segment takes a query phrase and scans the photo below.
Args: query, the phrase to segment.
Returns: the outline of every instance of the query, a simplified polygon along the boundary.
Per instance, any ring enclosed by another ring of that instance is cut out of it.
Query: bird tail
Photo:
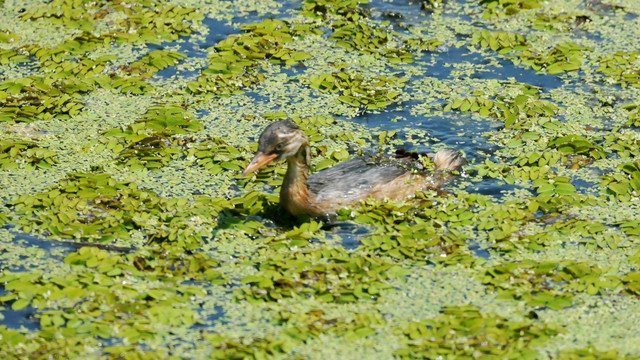
[[[452,171],[459,170],[467,161],[460,152],[449,148],[445,148],[440,150],[433,156],[432,160],[436,166],[436,170],[447,170]]]

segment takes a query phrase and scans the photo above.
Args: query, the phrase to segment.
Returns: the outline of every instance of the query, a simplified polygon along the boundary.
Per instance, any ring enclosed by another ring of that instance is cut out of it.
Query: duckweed
[[[228,206],[226,201],[218,202],[202,197],[189,204],[188,199],[162,199],[153,192],[139,189],[134,182],[118,182],[107,174],[97,174],[76,173],[71,174],[57,185],[44,192],[33,195],[22,195],[12,203],[14,210],[20,217],[16,224],[25,232],[40,232],[50,236],[73,238],[88,241],[109,242],[130,239],[132,231],[148,230],[148,241],[154,242],[174,241],[188,247],[197,246],[199,237],[190,224],[191,216],[215,216],[223,207]]]
[[[600,186],[607,189],[607,193],[623,201],[629,201],[633,198],[637,198],[640,194],[638,192],[640,189],[640,164],[637,162],[621,164],[618,168],[623,171],[602,176],[603,181]]]
[[[444,111],[458,110],[464,112],[476,112],[482,116],[490,116],[503,120],[506,126],[513,126],[516,128],[522,128],[528,126],[530,122],[535,122],[540,118],[544,119],[556,114],[558,110],[558,106],[547,100],[539,99],[539,89],[526,85],[518,89],[514,89],[517,95],[510,94],[497,96],[493,100],[481,91],[478,91],[472,96],[454,99],[445,105]]]
[[[631,52],[617,52],[614,54],[610,54],[603,56],[600,60],[600,65],[597,70],[607,76],[607,81],[619,84],[623,87],[630,86],[639,87],[640,79],[640,69],[637,62],[640,57],[640,52],[636,51]]]
[[[230,37],[220,42],[214,47],[209,60],[209,66],[196,81],[188,85],[189,90],[196,93],[210,92],[219,95],[226,95],[241,92],[241,88],[265,79],[264,75],[257,72],[257,68],[261,60],[268,59],[273,62],[280,63],[290,66],[311,58],[308,54],[297,52],[284,46],[294,41],[294,37],[314,33],[318,30],[303,25],[297,26],[278,20],[266,20],[261,23],[243,25],[244,34]]]
[[[559,309],[572,305],[572,293],[579,292],[585,292],[590,295],[607,293],[620,291],[622,281],[614,275],[607,274],[612,269],[601,269],[594,265],[569,261],[553,262],[544,262],[538,263],[534,262],[512,263],[503,264],[487,270],[483,278],[483,283],[496,290],[499,297],[510,298],[524,301],[535,307],[548,307],[552,309]],[[634,282],[635,274],[625,275],[629,283]],[[522,287],[528,287],[531,291],[522,291]]]
[[[399,100],[397,98],[400,93],[391,89],[402,88],[408,79],[404,79],[395,77],[381,77],[370,79],[364,79],[360,75],[341,72],[332,74],[323,74],[319,76],[311,76],[309,79],[310,86],[322,92],[339,92],[338,101],[345,103],[354,107],[362,107],[368,110],[374,110],[381,109]]]
[[[0,83],[0,100],[2,107],[0,114],[0,121],[9,123],[22,122],[32,122],[40,119],[47,120],[55,117],[64,119],[78,114],[83,107],[80,99],[82,92],[86,91],[81,84],[67,83],[42,77],[31,77],[4,81]]]
[[[285,297],[312,297],[320,301],[345,303],[368,299],[374,300],[383,295],[383,291],[391,287],[384,281],[406,275],[406,270],[374,257],[366,258],[350,255],[341,249],[324,249],[320,251],[315,251],[295,253],[275,257],[260,263],[258,273],[243,278],[242,282],[250,285],[237,292],[236,297],[243,299],[265,301],[276,301]],[[326,263],[321,259],[328,259]]]
[[[525,37],[519,34],[510,33],[502,31],[494,32],[484,30],[473,34],[471,43],[480,45],[482,47],[487,47],[509,58],[516,64],[520,64],[526,67],[530,67],[537,71],[545,71],[551,74],[559,74],[565,72],[578,70],[581,66],[584,59],[584,53],[592,50],[589,48],[570,43],[559,44],[545,53],[541,51],[532,48]]]
[[[411,323],[401,330],[408,343],[407,347],[395,352],[395,357],[402,359],[433,358],[441,356],[470,357],[494,357],[535,358],[541,355],[535,351],[535,347],[549,338],[561,333],[562,329],[552,326],[538,325],[529,320],[515,321],[504,318],[496,314],[484,314],[473,306],[453,306],[442,309],[441,315],[431,319]]]
[[[174,105],[151,107],[141,119],[123,129],[112,129],[106,132],[104,136],[116,138],[106,143],[106,148],[117,153],[119,162],[135,169],[145,168],[150,169],[158,169],[180,154],[180,148],[174,145],[183,145],[189,141],[185,139],[178,139],[176,135],[185,135],[202,129],[202,124],[188,115],[182,108]],[[122,141],[117,141],[118,137]]]
[[[0,140],[0,167],[7,168],[15,168],[26,165],[32,168],[49,168],[56,163],[56,153],[50,150],[38,147],[35,143],[28,141],[18,141]]]

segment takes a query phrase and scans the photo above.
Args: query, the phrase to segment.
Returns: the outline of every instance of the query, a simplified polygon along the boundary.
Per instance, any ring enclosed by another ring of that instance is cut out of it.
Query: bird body
[[[245,170],[244,175],[251,173],[275,160],[286,160],[288,167],[283,182],[280,194],[280,205],[292,215],[322,216],[334,213],[341,208],[372,197],[377,200],[390,199],[398,200],[408,198],[417,191],[426,188],[438,188],[444,181],[447,176],[440,176],[443,170],[455,170],[463,164],[464,160],[459,152],[449,149],[441,150],[433,156],[438,176],[413,171],[399,163],[372,161],[364,157],[354,158],[309,176],[310,158],[309,142],[303,131],[294,123],[287,120],[273,122],[263,132],[259,140],[257,153]]]

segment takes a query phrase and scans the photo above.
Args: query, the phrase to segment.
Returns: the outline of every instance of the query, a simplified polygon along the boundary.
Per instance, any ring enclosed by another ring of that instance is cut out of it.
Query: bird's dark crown
[[[266,127],[260,136],[258,143],[258,151],[267,154],[279,153],[279,152],[283,151],[283,145],[278,145],[283,142],[283,137],[280,135],[286,135],[300,130],[297,124],[289,120],[281,120],[272,123]]]

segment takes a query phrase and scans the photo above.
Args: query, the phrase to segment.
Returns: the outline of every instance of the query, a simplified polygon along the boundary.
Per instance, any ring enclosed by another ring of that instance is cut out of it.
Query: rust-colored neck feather
[[[280,194],[280,203],[287,211],[293,215],[307,215],[314,216],[322,214],[315,201],[315,195],[310,192],[307,183],[310,163],[309,144],[305,142],[300,148],[296,155],[287,159],[288,167],[283,182]]]

